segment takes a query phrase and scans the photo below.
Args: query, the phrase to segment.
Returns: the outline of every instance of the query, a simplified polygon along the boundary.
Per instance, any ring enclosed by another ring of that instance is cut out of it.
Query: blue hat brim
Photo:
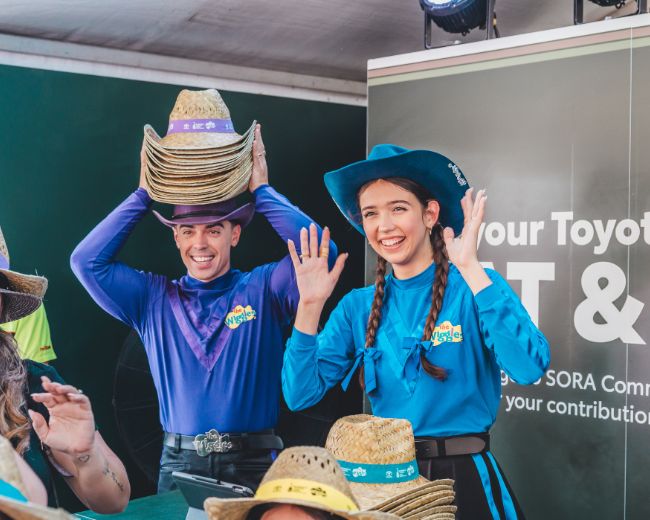
[[[332,198],[345,217],[361,234],[365,236],[357,200],[357,194],[360,188],[369,181],[391,177],[401,177],[410,179],[426,188],[440,205],[439,221],[445,227],[451,227],[457,236],[462,231],[464,218],[460,202],[469,187],[469,183],[455,163],[439,153],[427,150],[409,150],[391,145],[377,145],[368,159],[351,164],[325,174],[324,182]],[[381,146],[403,151],[387,157],[372,158],[373,152]]]

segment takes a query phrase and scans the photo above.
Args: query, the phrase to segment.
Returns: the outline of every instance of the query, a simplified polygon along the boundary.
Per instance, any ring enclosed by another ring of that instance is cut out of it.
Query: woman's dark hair
[[[300,506],[295,504],[285,504],[295,507],[297,507],[308,513],[313,520],[345,520],[337,514],[322,510],[304,506]],[[248,514],[245,518],[245,520],[260,520],[265,513],[275,507],[286,505],[281,503],[271,503],[267,504],[263,504],[256,506],[250,510]]]
[[[10,333],[0,331],[0,434],[10,440],[21,455],[29,445],[30,424],[24,412],[26,407],[25,398],[25,391],[27,374],[23,363],[18,354],[16,342]]]
[[[447,282],[449,267],[448,257],[443,236],[443,228],[438,222],[431,231],[430,238],[436,270],[432,290],[431,304],[423,332],[422,339],[427,340],[431,339],[442,304]],[[367,325],[365,343],[365,348],[373,348],[375,343],[375,336],[381,320],[387,262],[383,257],[378,256],[376,269],[375,290]],[[414,194],[423,207],[427,207],[429,201],[435,200],[426,189],[412,180],[400,177],[392,177],[382,179]],[[434,365],[428,361],[424,353],[420,353],[420,361],[425,371],[431,376],[438,380],[443,381],[447,378],[447,371],[442,367]],[[378,180],[372,180],[361,187],[357,195],[357,203],[364,190]],[[361,386],[365,389],[364,371],[362,363],[359,378]]]

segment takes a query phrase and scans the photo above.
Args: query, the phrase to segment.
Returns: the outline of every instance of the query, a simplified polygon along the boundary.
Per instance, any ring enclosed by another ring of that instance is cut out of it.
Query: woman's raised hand
[[[88,397],[75,387],[50,381],[47,377],[42,377],[42,385],[45,392],[32,394],[34,401],[42,403],[49,411],[49,422],[39,413],[32,410],[28,411],[34,429],[40,440],[51,448],[72,455],[82,454],[88,452],[92,449],[95,437],[95,428],[94,417]]]
[[[485,207],[487,198],[485,190],[479,190],[474,199],[472,187],[466,191],[464,196],[461,200],[461,205],[464,215],[464,225],[460,236],[455,237],[453,229],[449,227],[444,229],[443,236],[445,242],[449,260],[461,270],[473,267],[479,264],[477,251],[478,245],[478,233],[485,214]]]
[[[312,223],[308,229],[302,228],[300,235],[300,253],[298,253],[292,240],[288,240],[288,248],[295,269],[301,304],[323,304],[331,295],[343,269],[348,254],[344,253],[339,255],[332,269],[329,269],[328,262],[330,243],[330,231],[326,226],[322,234],[320,246],[318,242],[317,227]]]

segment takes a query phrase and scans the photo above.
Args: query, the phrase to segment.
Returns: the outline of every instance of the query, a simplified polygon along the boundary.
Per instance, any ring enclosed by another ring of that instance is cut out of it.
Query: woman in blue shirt
[[[325,182],[331,195],[343,214],[366,238],[378,256],[376,284],[350,292],[339,303],[320,334],[316,334],[320,314],[340,275],[346,257],[342,255],[330,272],[327,267],[328,236],[324,235],[319,249],[315,229],[302,231],[299,256],[293,243],[289,242],[300,294],[295,326],[284,356],[283,391],[289,407],[297,411],[317,403],[330,388],[341,381],[346,388],[357,369],[376,416],[406,418],[413,424],[420,472],[429,478],[454,478],[459,519],[505,519],[524,518],[519,506],[489,448],[489,430],[496,418],[501,395],[500,369],[520,384],[531,384],[541,377],[549,365],[550,355],[546,339],[533,323],[516,295],[497,272],[483,269],[477,258],[478,232],[484,216],[486,196],[483,190],[474,195],[460,169],[444,156],[427,150],[410,150],[392,145],[376,145],[368,159],[326,174]],[[389,262],[393,273],[386,274]]]

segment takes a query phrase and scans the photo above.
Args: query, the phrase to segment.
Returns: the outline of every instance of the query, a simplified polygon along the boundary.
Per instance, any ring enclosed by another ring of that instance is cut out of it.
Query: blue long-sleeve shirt
[[[456,267],[451,264],[442,307],[431,342],[420,341],[431,303],[431,290],[436,268],[433,263],[428,269],[413,278],[400,280],[391,275],[387,275],[381,321],[373,348],[365,349],[366,327],[374,293],[374,286],[354,290],[345,296],[332,313],[322,332],[317,336],[304,334],[295,328],[287,344],[282,375],[284,397],[291,409],[302,409],[318,402],[330,387],[342,381],[346,385],[360,363],[364,363],[366,388],[374,415],[405,418],[411,421],[416,436],[447,436],[488,431],[495,420],[501,396],[500,367],[518,383],[530,384],[542,376],[550,361],[549,346],[544,336],[532,322],[517,296],[498,273],[488,270],[492,284],[474,296]],[[448,377],[443,383],[425,373],[419,362],[419,352],[424,352],[430,362],[447,370]]]
[[[202,282],[187,275],[175,281],[160,275],[138,271],[114,259],[137,224],[149,210],[152,201],[145,190],[139,188],[103,220],[76,248],[71,258],[71,268],[97,304],[114,317],[137,330],[144,344],[159,400],[161,425],[165,431],[194,436],[214,428],[223,433],[251,432],[274,427],[278,418],[284,332],[296,310],[298,294],[293,266],[288,255],[278,262],[262,265],[247,273],[233,269],[211,282]],[[299,231],[313,221],[269,186],[263,186],[254,191],[256,211],[265,216],[283,240],[292,239],[299,245]],[[336,246],[331,243],[329,262],[336,258]]]

